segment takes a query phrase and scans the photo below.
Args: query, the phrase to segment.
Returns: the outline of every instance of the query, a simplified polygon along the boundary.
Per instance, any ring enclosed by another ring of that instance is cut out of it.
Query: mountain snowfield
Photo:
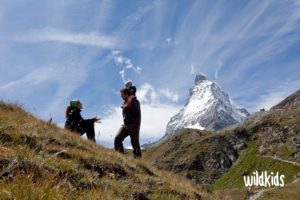
[[[245,109],[238,108],[233,104],[228,95],[223,91],[220,88],[215,82],[208,80],[206,76],[202,74],[198,74],[195,79],[195,84],[191,90],[188,100],[184,107],[176,115],[172,117],[167,125],[165,136],[173,135],[180,130],[184,128],[204,129],[208,130],[213,131],[219,130],[230,125],[237,123],[249,116],[249,112]]]

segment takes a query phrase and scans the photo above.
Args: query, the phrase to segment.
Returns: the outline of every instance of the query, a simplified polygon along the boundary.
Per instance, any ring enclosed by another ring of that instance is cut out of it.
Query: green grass
[[[202,141],[205,139],[212,136],[211,133],[207,135],[207,132],[203,131],[201,133],[195,133],[195,131],[190,131],[188,128],[176,136],[168,140],[161,144],[157,147],[151,148],[146,150],[145,154],[145,158],[151,162],[159,163],[159,166],[164,169],[166,169],[171,166],[175,165],[184,161],[186,164],[193,161],[197,155],[198,155],[202,152],[206,153],[207,152],[213,152],[219,146],[215,142],[211,142],[207,143]]]
[[[11,182],[7,180],[3,182],[0,183],[1,188],[0,193],[0,199],[6,199],[39,200],[60,200],[65,199],[60,193],[58,188],[50,184],[52,183],[48,181],[37,182],[33,183],[32,180],[32,176],[28,176],[24,177],[20,176],[13,182]]]
[[[297,151],[296,150],[295,146],[289,145],[283,144],[285,145],[280,145],[278,148],[278,156],[283,159],[289,159],[291,158],[293,153]]]
[[[251,142],[253,143],[248,144],[248,148],[241,153],[239,160],[230,168],[228,172],[224,174],[217,180],[212,184],[212,188],[215,190],[230,188],[241,188],[245,187],[243,177],[245,175],[250,175],[257,170],[259,172],[266,171],[269,173],[273,172],[275,173],[278,171],[281,176],[281,174],[285,175],[284,184],[289,183],[293,180],[295,175],[300,172],[300,167],[287,163],[269,158],[266,158],[257,156],[257,146],[255,142]]]

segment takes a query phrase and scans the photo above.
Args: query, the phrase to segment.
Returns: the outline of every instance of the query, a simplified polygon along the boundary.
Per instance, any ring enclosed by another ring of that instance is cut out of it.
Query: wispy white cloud
[[[192,63],[190,66],[190,71],[191,75],[195,75],[197,72],[195,68],[195,65]]]
[[[114,52],[113,50],[111,56],[117,66],[121,67],[121,68],[120,72],[119,72],[124,83],[127,81],[128,81],[128,77],[126,76],[126,72],[129,70],[131,70],[137,74],[141,74],[142,68],[139,66],[137,66],[133,65],[132,60],[129,58],[122,56],[120,51],[115,50]]]
[[[159,104],[160,99],[159,98],[158,94],[155,89],[151,84],[147,83],[145,83],[139,88],[138,93],[138,97],[141,102],[141,103],[146,104],[150,104],[154,105]]]
[[[178,102],[179,98],[179,95],[176,93],[172,92],[169,88],[164,88],[166,89],[160,89],[159,92],[163,95],[170,100],[174,102]]]
[[[0,87],[0,90],[4,91],[5,90],[13,90],[18,91],[16,90],[21,90],[24,88],[31,87],[40,83],[55,79],[56,79],[56,77],[55,70],[50,68],[40,68],[35,70],[34,70],[28,74],[21,78],[16,80],[13,80],[7,83]]]
[[[194,28],[191,32],[185,30],[191,30],[191,26],[195,27],[195,21],[191,20],[201,6],[201,2],[197,2],[189,12],[176,35],[179,41],[185,41],[186,47],[184,50],[189,52],[189,59],[197,60],[197,65],[208,68],[206,65],[217,59],[224,61],[234,59],[238,56],[244,56],[237,59],[236,67],[239,72],[247,67],[251,67],[268,59],[268,55],[279,54],[282,48],[277,48],[280,44],[284,46],[283,50],[288,46],[292,44],[289,37],[284,38],[283,36],[295,30],[299,27],[299,8],[289,6],[290,3],[282,3],[270,1],[261,2],[257,7],[257,2],[253,1],[245,4],[241,11],[232,17],[227,23],[219,24],[221,20],[224,20],[225,13],[220,3],[215,4],[207,14],[208,18],[203,18],[198,27]],[[282,13],[277,9],[275,14],[268,10],[273,6],[285,6],[291,11]],[[177,62],[178,53],[174,51],[174,55],[170,57],[170,61]],[[258,42],[253,42],[249,44],[252,40],[264,37],[265,36],[270,36]],[[295,34],[293,38],[299,38]],[[265,17],[267,20],[260,20]],[[283,44],[283,40],[288,42]],[[218,31],[214,30],[218,27]],[[191,45],[193,43],[198,45]],[[239,17],[241,15],[244,17]]]
[[[250,90],[243,98],[257,97],[257,94],[268,89],[269,85],[259,81],[259,85],[255,82],[249,83],[248,78],[255,73],[257,78],[262,79],[266,76],[270,79],[276,80],[278,77],[270,77],[269,73],[265,73],[264,69],[273,67],[275,71],[280,72],[283,68],[275,63],[266,65],[266,63],[281,57],[283,61],[288,49],[299,43],[300,13],[300,9],[298,1],[251,1],[247,2],[232,14],[229,14],[229,10],[234,10],[233,6],[228,4],[229,9],[224,9],[225,3],[221,1],[209,7],[205,12],[205,16],[199,18],[199,9],[207,7],[207,2],[201,1],[195,1],[185,15],[181,23],[177,24],[178,28],[174,35],[179,42],[178,48],[172,50],[168,56],[162,61],[164,66],[168,66],[173,69],[168,72],[173,74],[167,77],[172,78],[181,72],[180,81],[181,85],[191,79],[187,75],[194,75],[196,68],[212,76],[231,90],[234,95],[241,93],[237,88],[249,89]],[[174,87],[179,81],[170,83]],[[195,64],[187,66],[186,62]],[[291,62],[287,60],[284,65]],[[183,73],[185,69],[189,74]],[[298,59],[293,56],[292,59]]]
[[[176,103],[177,103],[179,99],[179,95],[175,92],[172,91],[168,88],[153,88],[155,87],[148,83],[146,83],[142,85],[139,90],[138,93],[139,98],[142,103],[154,105],[160,104],[160,103],[164,98],[168,101],[170,101]]]
[[[122,117],[122,111],[120,107],[121,106],[111,106],[107,109],[110,111],[107,116],[101,117],[101,121],[102,123],[95,124],[95,131],[98,142],[99,141],[102,143],[109,143],[109,146],[112,146],[114,138],[117,133],[117,132],[121,126],[122,122],[123,124]],[[100,131],[100,135],[99,133]]]
[[[265,93],[259,96],[257,103],[252,103],[252,106],[249,108],[253,111],[257,111],[263,108],[265,109],[269,109],[277,104],[283,100],[294,92],[300,88],[300,80],[295,80],[293,81],[287,81],[282,84],[280,84],[270,89]]]
[[[88,68],[86,68],[86,64],[89,60],[91,55],[83,53],[83,57],[79,60],[77,56],[72,56],[58,63],[57,62],[49,63],[42,67],[30,66],[34,68],[30,72],[19,78],[11,81],[5,84],[0,87],[0,92],[3,94],[9,94],[10,97],[14,99],[17,98],[22,99],[22,104],[25,103],[31,108],[35,105],[27,99],[37,99],[35,100],[44,99],[47,95],[47,101],[43,103],[44,110],[38,110],[39,116],[44,117],[48,117],[49,113],[52,113],[55,119],[60,118],[63,114],[63,110],[73,92],[77,89],[83,84],[84,84],[88,75]],[[49,91],[53,91],[50,95]]]
[[[37,43],[42,42],[59,42],[73,44],[84,45],[102,48],[114,48],[118,47],[119,49],[122,45],[121,42],[118,38],[96,32],[81,33],[75,32],[76,33],[65,30],[52,28],[44,28],[42,29],[36,29],[16,34],[12,39],[19,42]]]
[[[219,73],[221,69],[223,66],[223,62],[219,60],[217,66],[217,68],[214,75],[215,79],[219,79]]]
[[[300,7],[291,6],[291,2],[287,1],[287,3],[270,1],[265,1],[258,7],[254,2],[245,7],[243,12],[245,13],[242,18],[235,18],[231,23],[231,29],[225,29],[225,31],[220,33],[222,35],[220,43],[222,44],[219,48],[223,50],[220,55],[217,51],[213,51],[207,58],[210,59],[216,57],[224,61],[232,59],[238,55],[240,59],[235,59],[231,64],[231,66],[236,68],[227,77],[227,81],[231,81],[242,76],[245,71],[252,69],[266,61],[283,52],[291,45],[300,38],[295,34],[290,34],[299,28],[300,12]],[[282,8],[279,11],[278,7],[285,7],[290,12],[283,12]],[[276,8],[276,12],[270,11],[271,7]],[[253,42],[254,39],[260,42]],[[267,18],[266,20],[262,20],[262,18]]]
[[[172,38],[166,38],[166,40],[165,40],[168,46],[169,45],[170,45],[172,41]]]
[[[169,37],[165,39],[163,46],[167,46],[165,47],[172,46],[177,46],[179,44],[177,40],[174,38]]]

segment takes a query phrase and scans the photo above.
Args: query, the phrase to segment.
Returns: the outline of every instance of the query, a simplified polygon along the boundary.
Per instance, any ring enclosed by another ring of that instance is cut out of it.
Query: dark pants
[[[96,142],[95,139],[95,133],[94,126],[94,122],[90,120],[86,120],[82,123],[82,127],[81,134],[82,136],[85,132],[89,141],[90,140],[94,142]]]
[[[141,150],[139,142],[139,135],[140,125],[122,125],[122,126],[119,131],[115,138],[114,144],[115,150],[120,152],[123,153],[124,153],[124,149],[123,144],[124,139],[128,136],[130,136],[131,140],[131,144],[133,148],[133,153],[135,157],[141,157]]]

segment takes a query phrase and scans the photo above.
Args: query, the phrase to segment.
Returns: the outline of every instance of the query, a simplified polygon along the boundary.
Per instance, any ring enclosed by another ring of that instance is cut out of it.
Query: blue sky
[[[43,119],[53,118],[54,122],[61,125],[64,121],[64,110],[70,99],[78,98],[84,102],[83,116],[87,118],[97,115],[102,118],[103,123],[97,126],[97,133],[100,129],[99,142],[110,146],[114,135],[121,123],[119,90],[123,85],[124,80],[132,80],[139,89],[138,96],[142,103],[143,119],[141,138],[143,142],[152,141],[162,136],[168,119],[181,108],[187,99],[188,91],[193,85],[195,74],[200,72],[205,74],[212,80],[216,81],[231,97],[235,104],[254,112],[261,108],[269,108],[300,87],[300,0],[269,1],[265,0],[249,1],[221,0],[217,1],[193,0],[186,1],[162,0],[129,1],[118,0],[85,0],[81,1],[65,0],[45,0],[41,1],[25,0],[1,0],[0,8],[0,98],[12,102],[18,102],[35,115]]]

